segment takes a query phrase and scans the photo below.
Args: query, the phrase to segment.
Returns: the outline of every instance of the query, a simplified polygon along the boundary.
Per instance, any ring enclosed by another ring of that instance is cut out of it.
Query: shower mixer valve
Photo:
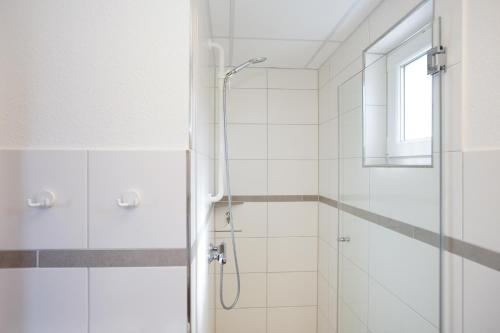
[[[218,247],[212,244],[210,244],[209,248],[209,252],[208,259],[209,263],[214,262],[212,261],[217,261],[222,265],[226,264],[227,260],[225,256],[225,242],[221,242]]]

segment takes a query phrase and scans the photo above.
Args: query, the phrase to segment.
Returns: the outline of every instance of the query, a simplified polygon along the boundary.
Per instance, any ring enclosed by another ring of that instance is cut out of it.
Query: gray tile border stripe
[[[232,201],[237,202],[296,202],[311,202],[320,200],[318,195],[232,195]],[[222,202],[226,202],[228,197],[223,197]]]
[[[37,266],[37,251],[12,251],[6,250],[8,251],[0,251],[0,268],[32,268]]]
[[[81,250],[39,250],[39,267],[150,267],[173,266],[187,266],[187,249],[131,249],[109,250],[99,250],[83,249]]]
[[[74,249],[68,250],[64,249],[62,250],[44,250],[22,251],[4,251],[0,250],[0,268],[37,268],[92,267],[153,267],[176,266],[187,266],[187,249],[119,249],[105,250],[83,249]]]
[[[438,233],[412,225],[368,211],[364,209],[341,203],[336,200],[320,196],[319,201],[326,204],[383,227],[406,236],[417,240],[437,248],[439,248],[442,240],[443,249],[449,252],[495,270],[500,271],[500,253],[457,239],[447,236],[441,237]]]

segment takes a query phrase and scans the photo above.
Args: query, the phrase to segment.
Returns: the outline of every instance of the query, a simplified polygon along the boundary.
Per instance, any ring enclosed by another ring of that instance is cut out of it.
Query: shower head
[[[229,77],[239,72],[249,66],[253,64],[260,63],[265,61],[268,59],[265,57],[257,57],[249,60],[242,64],[235,67],[226,74],[226,77]]]

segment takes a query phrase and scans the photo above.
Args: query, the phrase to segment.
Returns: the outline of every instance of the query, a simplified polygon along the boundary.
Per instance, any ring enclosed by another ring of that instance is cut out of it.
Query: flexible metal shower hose
[[[224,294],[224,264],[221,263],[220,272],[220,286],[219,290],[220,294],[220,301],[223,308],[227,310],[233,309],[239,300],[240,292],[240,275],[234,231],[232,208],[232,198],[230,182],[228,155],[227,116],[227,107],[226,103],[227,97],[227,84],[229,80],[229,76],[224,77],[223,90],[223,122],[224,130],[224,156],[225,162],[226,184],[228,211],[228,215],[230,227],[230,231],[232,246],[235,267],[237,278],[237,292],[234,301],[230,305],[226,305],[223,294]]]

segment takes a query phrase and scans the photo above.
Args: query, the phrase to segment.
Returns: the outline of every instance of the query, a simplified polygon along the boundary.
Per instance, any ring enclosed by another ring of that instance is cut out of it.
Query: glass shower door
[[[375,62],[365,57],[365,71],[345,80],[338,88],[339,130],[339,186],[338,333],[440,333],[440,265],[441,199],[440,112],[440,74],[428,75],[426,67],[412,62],[427,56],[427,51],[437,44],[435,27],[429,24],[421,29],[414,35],[384,55],[379,47]],[[402,134],[406,126],[419,126],[419,121],[429,121],[423,125],[432,127],[431,139],[427,134],[420,141],[406,138]],[[409,102],[404,103],[404,97],[415,102],[415,97],[425,99],[425,83],[432,92],[428,105],[422,102],[418,108],[409,108]],[[378,71],[375,65],[391,66],[395,59],[400,61],[395,68],[398,77],[395,82],[390,82],[391,68]],[[377,72],[385,76],[386,82],[370,87],[369,76]],[[415,45],[426,48],[410,61],[403,58],[412,52],[411,48]],[[426,154],[393,154],[408,148],[408,152],[428,150]],[[408,91],[415,83],[407,81],[415,77],[420,83],[416,92]],[[405,106],[412,115],[412,122],[404,119]],[[416,10],[431,10],[432,0]],[[374,98],[373,94],[378,91],[381,95]],[[383,132],[378,142],[375,136]]]

